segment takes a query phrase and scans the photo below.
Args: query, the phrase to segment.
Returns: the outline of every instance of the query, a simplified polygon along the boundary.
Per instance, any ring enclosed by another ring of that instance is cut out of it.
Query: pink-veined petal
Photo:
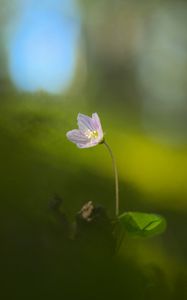
[[[76,129],[72,130],[68,132],[67,133],[66,135],[68,139],[72,142],[77,144],[82,143],[88,143],[89,141],[89,140],[80,130]]]
[[[83,148],[87,148],[91,147],[89,143],[79,143],[81,144],[77,144],[77,147],[82,149]]]
[[[99,139],[102,140],[103,138],[103,132],[101,124],[100,119],[97,113],[93,113],[92,116],[93,123],[95,128],[98,132],[99,136]]]
[[[77,120],[78,122],[78,126],[80,130],[84,132],[88,130],[93,131],[95,130],[92,118],[90,118],[90,117],[80,113],[79,112]]]
[[[97,143],[99,142],[93,141],[95,142],[90,141],[86,143],[81,143],[77,144],[77,147],[80,148],[88,148],[93,147],[99,144]]]

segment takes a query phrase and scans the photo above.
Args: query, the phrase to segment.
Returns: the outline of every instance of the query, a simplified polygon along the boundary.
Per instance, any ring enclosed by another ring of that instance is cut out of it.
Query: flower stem
[[[119,214],[119,189],[118,178],[118,174],[116,162],[113,152],[111,148],[105,140],[103,142],[104,144],[108,150],[112,159],[113,168],[114,172],[115,180],[115,194],[116,198],[115,209],[115,213],[117,217]]]

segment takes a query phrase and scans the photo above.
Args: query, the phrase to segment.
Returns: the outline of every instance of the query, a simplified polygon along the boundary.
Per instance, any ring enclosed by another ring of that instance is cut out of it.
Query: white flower
[[[87,116],[83,114],[79,113],[77,118],[78,124],[79,129],[75,129],[68,132],[67,133],[66,135],[69,140],[77,145],[77,147],[82,148],[87,148],[95,146],[103,142],[104,135],[103,132],[99,117],[97,113],[93,113],[91,117]]]

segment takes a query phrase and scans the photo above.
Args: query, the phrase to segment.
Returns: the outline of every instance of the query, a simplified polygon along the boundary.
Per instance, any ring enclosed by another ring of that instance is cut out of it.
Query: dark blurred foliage
[[[67,227],[67,219],[63,211],[61,213],[58,208],[50,211],[46,215],[45,220],[37,222],[21,220],[15,220],[14,228],[8,236],[2,241],[2,245],[7,245],[1,248],[1,254],[4,258],[1,265],[3,289],[1,291],[7,299],[20,299],[24,298],[31,299],[50,299],[63,298],[72,299],[76,298],[85,299],[113,299],[116,297],[135,299],[157,299],[163,297],[163,299],[171,299],[171,293],[164,275],[160,268],[155,265],[148,265],[142,269],[131,260],[126,258],[122,260],[116,257],[114,251],[115,243],[109,220],[104,209],[97,207],[93,213],[93,217],[91,221],[84,220],[78,212],[74,225],[76,233],[74,237],[70,238],[69,231]],[[173,290],[178,294],[177,285]],[[180,290],[181,297],[184,290]],[[13,238],[15,232],[16,238]]]

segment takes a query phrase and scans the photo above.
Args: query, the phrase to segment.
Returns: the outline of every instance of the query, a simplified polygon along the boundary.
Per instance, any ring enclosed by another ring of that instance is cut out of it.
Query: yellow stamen
[[[94,130],[95,131],[86,130],[88,131],[84,134],[90,139],[94,139],[98,137],[98,131]]]

